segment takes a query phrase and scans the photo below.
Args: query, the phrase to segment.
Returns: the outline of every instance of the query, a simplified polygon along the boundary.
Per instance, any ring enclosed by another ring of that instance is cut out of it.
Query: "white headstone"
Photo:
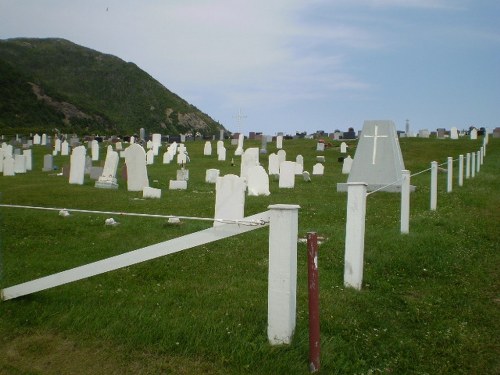
[[[278,159],[280,163],[280,164],[285,161],[286,161],[286,151],[282,149],[279,149],[277,153]]]
[[[32,151],[31,149],[27,149],[22,151],[25,158],[26,168],[27,171],[31,171],[32,169]]]
[[[324,152],[325,148],[325,144],[322,142],[318,142],[317,144],[316,151],[323,152]]]
[[[123,149],[123,147],[122,142],[116,142],[115,146],[115,150],[118,151],[122,151]]]
[[[477,140],[477,130],[478,129],[474,128],[470,131],[470,139],[473,140]]]
[[[169,183],[169,190],[186,190],[187,188],[187,181],[185,180],[170,180]]]
[[[349,174],[352,166],[353,160],[349,154],[343,161],[342,172],[342,174]]]
[[[154,153],[153,149],[149,149],[146,154],[146,164],[149,165],[154,164]]]
[[[61,145],[61,154],[62,156],[66,156],[69,155],[69,145],[67,141],[65,140],[64,140]]]
[[[56,154],[57,155],[61,150],[61,142],[59,138],[56,138],[55,140],[54,147],[54,151]]]
[[[262,166],[258,165],[253,167],[249,168],[247,176],[248,192],[248,196],[258,196],[262,195],[266,196],[270,195],[269,186],[269,177],[265,170]]]
[[[47,143],[47,137],[45,133],[43,134],[42,135],[40,144],[45,146]]]
[[[450,139],[457,140],[459,138],[458,133],[458,129],[455,127],[451,127],[450,132]]]
[[[41,141],[41,139],[40,135],[36,134],[35,134],[33,138],[33,144],[36,145],[40,145]]]
[[[99,159],[99,144],[97,140],[93,140],[91,144],[91,149],[92,161],[98,161]]]
[[[204,156],[211,156],[212,154],[212,146],[209,140],[205,142],[204,151]]]
[[[238,176],[231,174],[229,174],[222,177],[218,177],[216,183],[216,193],[215,210],[214,219],[223,219],[238,220],[244,218],[244,209],[246,185],[244,179]],[[214,221],[214,227],[221,224],[215,221]]]
[[[223,147],[224,149],[224,141],[220,140],[218,141],[217,142],[217,154],[218,156],[220,151]]]
[[[172,153],[168,151],[166,151],[163,155],[163,164],[170,164],[171,160],[172,162],[173,157]]]
[[[259,149],[257,148],[247,148],[242,155],[240,169],[240,177],[245,178],[247,178],[248,171],[249,169],[259,165]]]
[[[4,157],[3,164],[3,176],[15,176],[15,162],[13,157],[9,155],[8,155]]]
[[[119,156],[117,152],[110,149],[107,153],[103,170],[102,174],[95,183],[95,187],[102,188],[112,188],[114,189],[118,187],[116,176],[119,160]]]
[[[0,173],[3,173],[3,169],[4,155],[4,151],[1,147],[0,150]]]
[[[295,164],[297,163],[290,161],[285,161],[281,163],[280,162],[279,179],[279,188],[294,188],[295,180]]]
[[[226,159],[226,149],[227,148],[223,147],[219,149],[218,150],[218,161],[225,161]]]
[[[397,135],[395,124],[391,121],[383,120],[381,121],[365,121],[361,135],[357,147],[350,173],[347,182],[363,182],[367,184],[367,190],[371,191],[379,188],[386,187],[382,190],[396,192],[401,190],[402,170],[405,169]],[[347,185],[345,184],[337,184],[337,191],[347,191]]]
[[[430,133],[428,129],[423,129],[419,130],[419,137],[422,138],[428,138],[430,137]]]
[[[311,182],[311,180],[309,172],[305,171],[302,174],[303,178],[305,182]]]
[[[144,187],[148,187],[149,183],[146,164],[146,154],[143,147],[138,144],[133,143],[125,151],[125,161],[127,168],[127,187],[128,191],[143,191]]]
[[[187,169],[181,168],[183,169],[177,170],[176,176],[176,180],[179,181],[188,181],[189,179],[189,170]]]
[[[154,133],[152,136],[153,149],[154,147],[158,148],[161,147],[161,134],[157,133]]]
[[[161,189],[149,187],[144,187],[143,190],[143,198],[152,198],[157,199],[161,198]]]
[[[15,154],[14,165],[14,173],[18,174],[19,173],[26,173],[26,163],[24,155]]]
[[[219,177],[220,171],[217,169],[207,169],[206,171],[205,182],[215,184],[218,177]]]
[[[179,153],[177,156],[177,164],[180,165],[185,165],[187,162],[187,155],[184,153]]]
[[[45,154],[47,155],[44,155],[44,161],[42,171],[52,171],[53,169],[53,155],[49,154]]]
[[[340,152],[343,153],[347,153],[347,147],[348,147],[346,143],[344,142],[342,142],[340,146]]]
[[[243,147],[244,141],[244,136],[243,134],[239,134],[237,148],[235,152],[235,155],[238,156],[242,155],[244,151]]]
[[[313,166],[312,175],[323,175],[324,173],[324,168],[323,164],[319,163],[318,163]]]
[[[72,151],[70,159],[70,165],[69,184],[76,184],[83,185],[84,181],[85,164],[86,148],[83,146],[76,146]]]
[[[301,155],[297,155],[296,159],[295,174],[298,175],[302,175],[303,171],[303,156]]]
[[[276,148],[278,149],[282,149],[283,147],[283,137],[282,135],[278,135],[276,138]]]
[[[146,148],[149,150],[153,148],[153,142],[150,140],[148,140],[146,144]]]
[[[279,175],[279,169],[280,163],[278,157],[275,153],[271,153],[269,156],[268,161],[268,174],[271,175]]]

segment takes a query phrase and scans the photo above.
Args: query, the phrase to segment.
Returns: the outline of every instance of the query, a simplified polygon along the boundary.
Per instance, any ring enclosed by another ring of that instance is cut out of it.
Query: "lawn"
[[[325,152],[325,176],[313,176],[310,183],[297,176],[295,189],[279,189],[277,180],[270,178],[270,197],[246,197],[245,215],[266,211],[270,204],[286,203],[299,205],[299,238],[312,231],[325,238],[319,249],[321,348],[321,374],[499,374],[499,307],[500,139],[491,139],[480,172],[457,187],[458,165],[455,161],[453,192],[446,193],[446,173],[439,173],[437,211],[429,211],[430,173],[423,173],[411,179],[417,189],[411,196],[410,234],[400,235],[398,194],[378,192],[367,197],[367,207],[363,290],[357,291],[343,287],[346,193],[337,193],[336,184],[347,179],[341,172],[339,143],[333,140]],[[306,245],[298,243],[297,327],[291,345],[269,346],[267,339],[268,228],[261,229],[77,282],[0,303],[0,374],[308,374],[308,327]],[[118,227],[104,226],[107,215],[76,213],[64,218],[56,212],[0,207],[0,284],[2,288],[211,227],[211,222],[184,220],[178,225],[168,224],[165,219],[117,216]],[[0,176],[0,203],[5,204],[203,217],[214,217],[215,186],[204,182],[206,168],[219,168],[222,174],[239,174],[239,156],[230,165],[235,148],[226,141],[228,160],[220,163],[215,156],[203,156],[204,141],[186,143],[191,158],[188,191],[168,191],[168,181],[176,177],[177,164],[162,165],[160,156],[148,169],[150,186],[163,189],[161,200],[142,200],[142,193],[128,192],[118,172],[119,190],[97,189],[87,176],[84,185],[69,185],[67,179],[54,172],[42,172],[43,155],[51,151],[41,146],[34,147],[33,172],[12,177]],[[403,138],[400,142],[406,168],[415,173],[430,167],[430,161],[445,162],[447,157],[479,150],[482,141]],[[284,140],[288,161],[302,153],[305,170],[311,172],[317,153],[315,140]],[[60,167],[69,163],[69,157],[56,156],[54,164]],[[246,141],[245,147],[260,147],[260,141]],[[267,157],[261,156],[261,163],[267,168]],[[357,143],[349,143],[353,155]],[[271,143],[268,152],[277,151]]]

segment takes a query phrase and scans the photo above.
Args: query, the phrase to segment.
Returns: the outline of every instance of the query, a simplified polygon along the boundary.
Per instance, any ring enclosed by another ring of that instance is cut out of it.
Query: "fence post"
[[[470,169],[471,159],[471,155],[472,154],[468,153],[466,155],[466,176],[465,174],[466,179],[469,179],[470,177]]]
[[[480,171],[481,160],[479,159],[481,159],[480,155],[480,151],[477,151],[476,153],[477,155],[476,159],[477,169],[477,173],[481,172]]]
[[[268,338],[271,345],[287,344],[291,342],[296,323],[296,296],[297,274],[297,246],[298,224],[298,205],[277,204],[269,206],[270,212],[269,247],[269,271],[268,294]]]
[[[317,235],[315,232],[308,232],[307,237],[308,271],[308,291],[309,313],[309,369],[311,373],[319,371],[320,367],[320,329],[319,306],[319,286],[318,263],[318,258]]]
[[[432,210],[436,210],[437,206],[437,180],[438,164],[436,161],[432,161],[431,164],[431,179],[430,200],[430,209]]]
[[[348,184],[347,216],[346,225],[345,252],[344,283],[345,287],[351,287],[360,290],[362,285],[363,271],[364,245],[365,228],[366,200],[367,184],[360,182],[352,182]]]
[[[473,178],[475,177],[476,165],[475,156],[476,158],[476,154],[477,153],[473,152],[471,154],[471,177]]]
[[[464,161],[464,157],[462,153],[460,156],[459,154],[459,159],[458,176],[458,184],[459,186],[463,186],[463,175]]]
[[[406,170],[402,170],[401,198],[401,221],[400,226],[402,235],[409,233],[409,226],[410,204],[410,171]]]
[[[484,146],[486,145],[482,146],[480,150],[482,152],[480,153],[481,157],[480,160],[481,160],[480,164],[483,165],[484,161],[485,150],[486,146]]]
[[[448,157],[447,160],[447,193],[452,192],[452,188],[453,166],[453,159],[452,157]]]

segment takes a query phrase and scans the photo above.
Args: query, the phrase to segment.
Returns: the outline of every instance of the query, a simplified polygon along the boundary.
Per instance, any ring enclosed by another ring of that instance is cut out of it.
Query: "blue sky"
[[[256,131],[272,134],[281,131],[291,134],[301,131],[361,129],[364,120],[391,119],[402,131],[408,118],[412,130],[475,126],[493,128],[500,125],[500,0],[154,0],[0,0],[0,39],[19,37],[58,37],[135,63],[172,91],[193,104],[232,131],[238,131],[236,116],[239,110],[246,116],[240,125],[243,132]]]

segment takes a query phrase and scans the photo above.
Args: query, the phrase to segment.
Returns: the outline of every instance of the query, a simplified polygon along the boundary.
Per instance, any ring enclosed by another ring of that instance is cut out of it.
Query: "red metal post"
[[[319,309],[319,289],[318,266],[318,258],[317,235],[315,232],[307,232],[308,273],[309,317],[309,369],[311,373],[319,371],[320,367],[320,332]]]

